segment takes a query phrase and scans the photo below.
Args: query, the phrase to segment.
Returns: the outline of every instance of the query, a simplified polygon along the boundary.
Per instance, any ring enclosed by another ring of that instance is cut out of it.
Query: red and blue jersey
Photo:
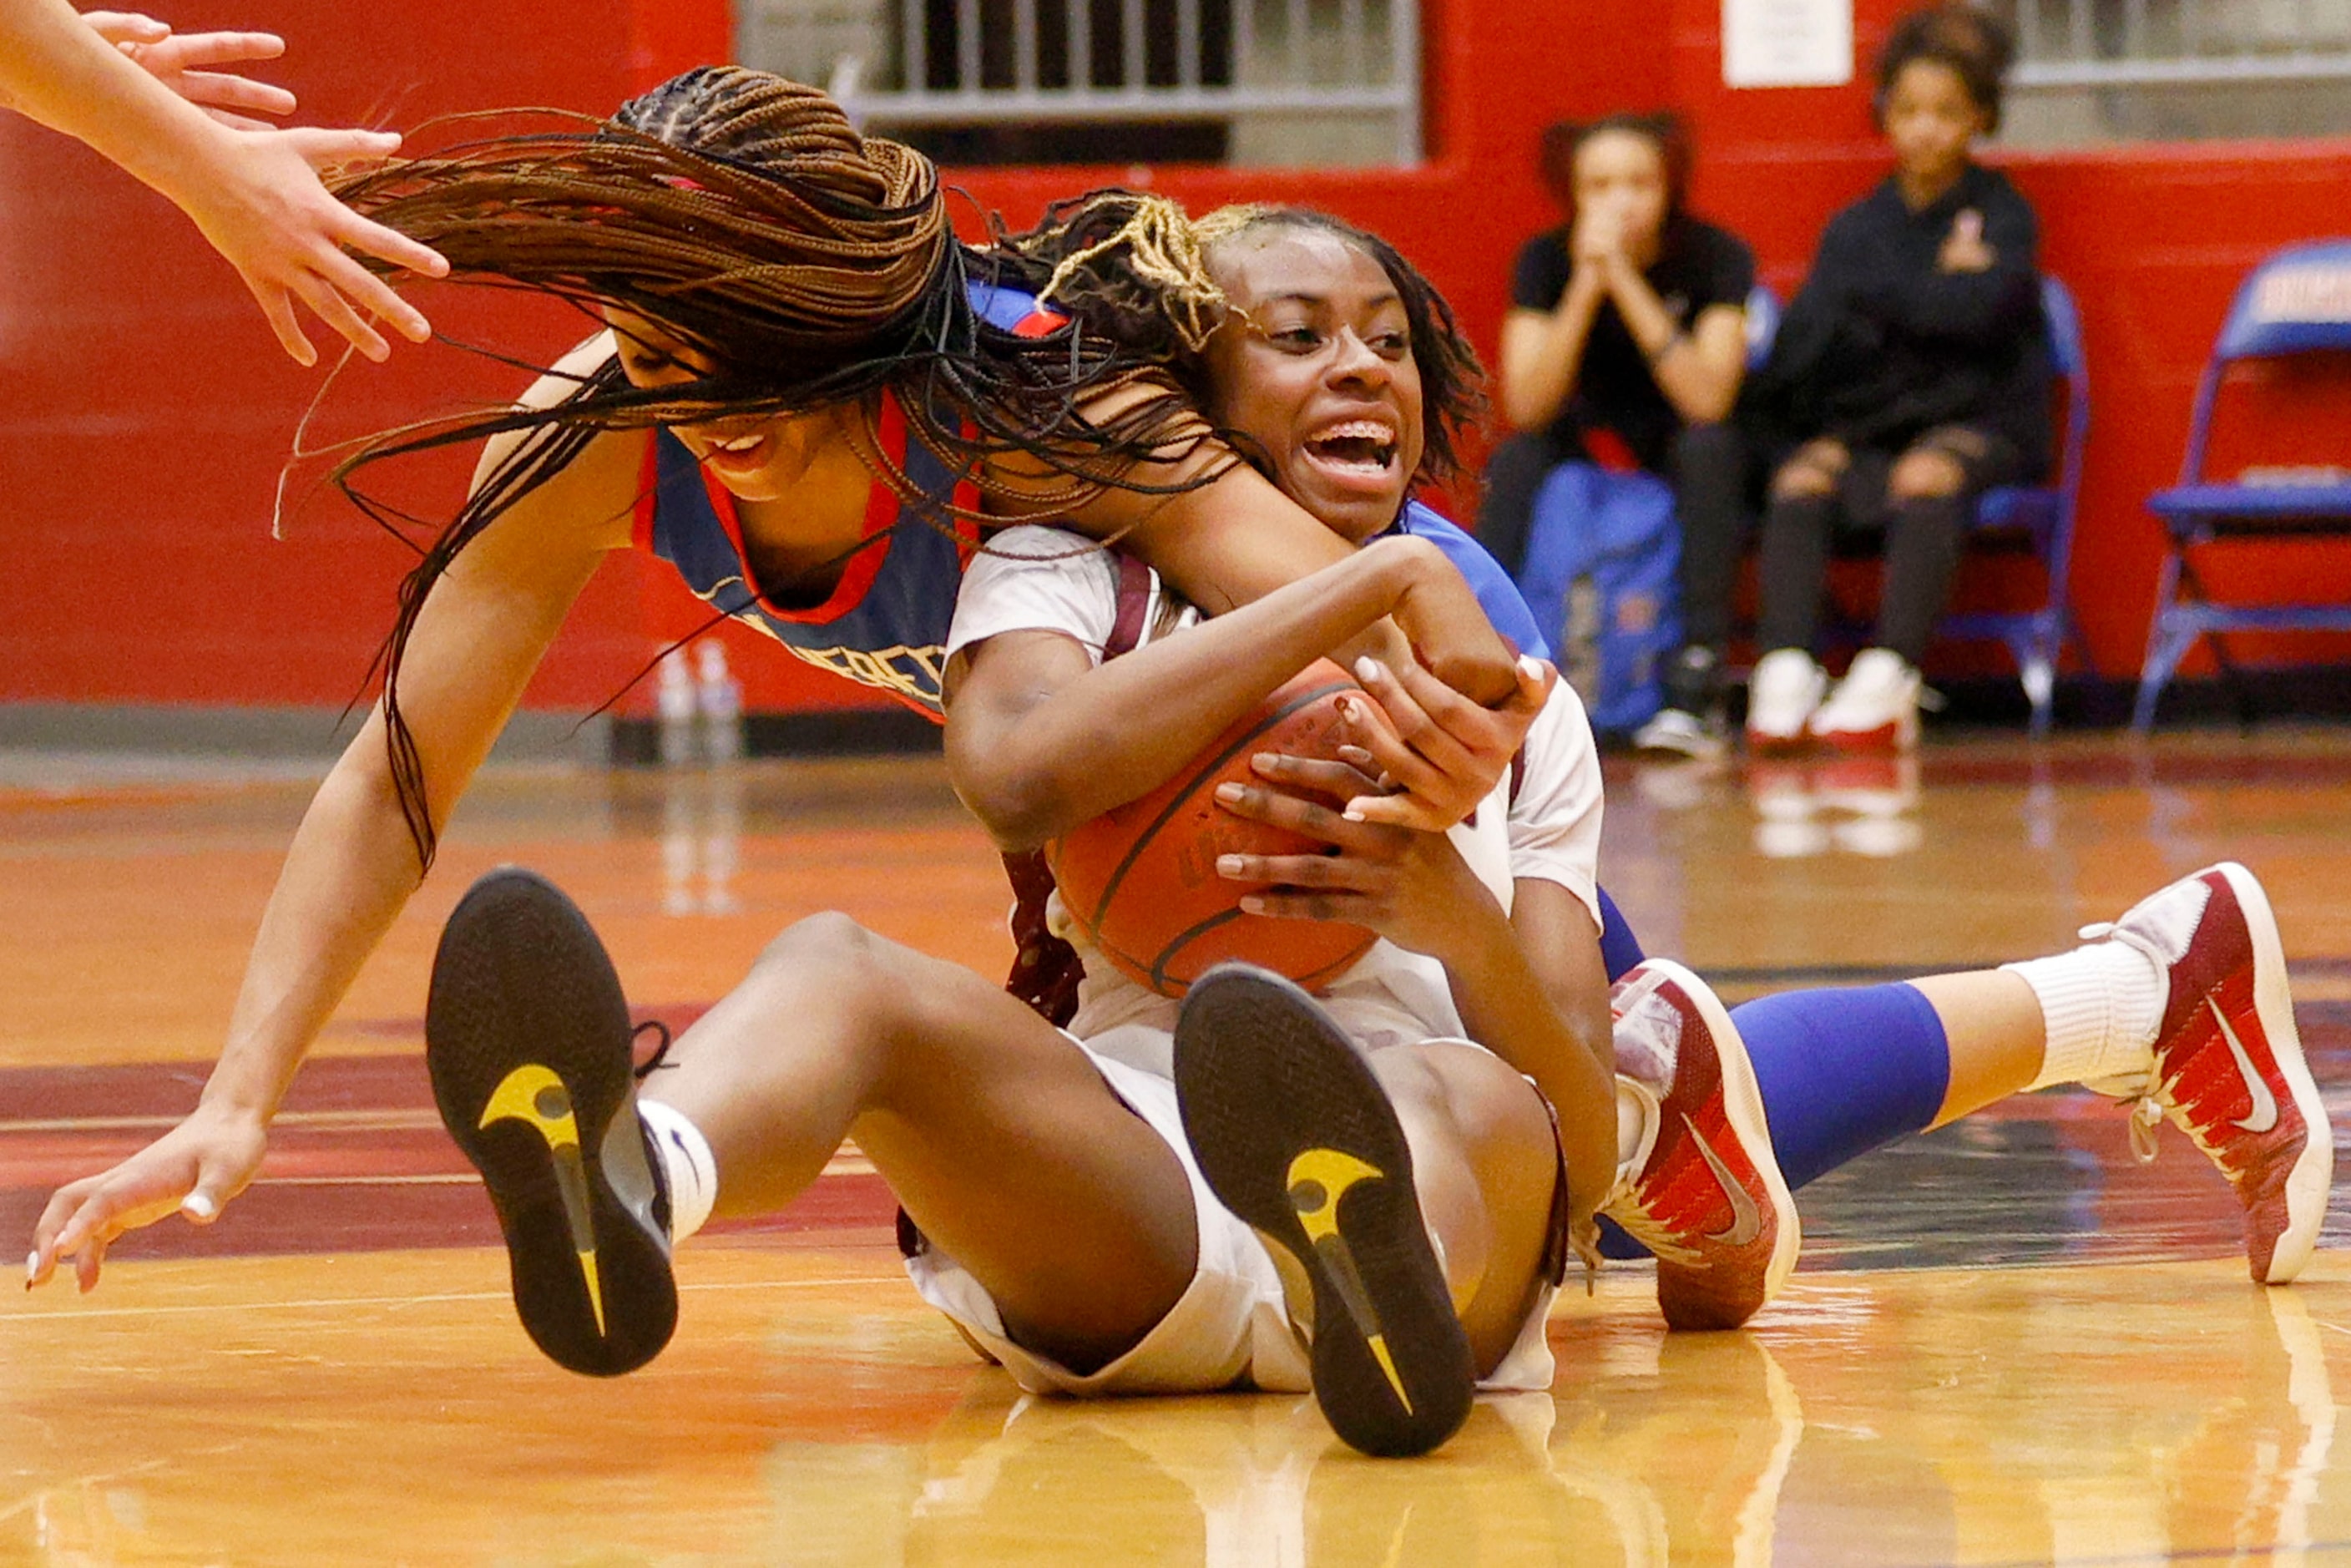
[[[943,653],[963,570],[978,542],[978,528],[967,514],[977,511],[980,494],[969,478],[910,434],[909,421],[893,396],[884,394],[877,424],[883,458],[906,476],[914,502],[877,479],[870,491],[862,534],[836,588],[822,604],[803,608],[776,606],[762,594],[749,568],[737,502],[671,431],[655,430],[635,519],[635,543],[674,566],[692,591],[722,612],[769,634],[798,658],[896,698],[935,720],[942,716]],[[1029,336],[1050,331],[1063,320],[1023,293],[975,281],[969,287],[974,310],[998,326]]]

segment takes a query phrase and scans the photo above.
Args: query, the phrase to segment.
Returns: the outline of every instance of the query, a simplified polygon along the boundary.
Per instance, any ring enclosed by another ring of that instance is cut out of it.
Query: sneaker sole
[[[2249,927],[2254,951],[2254,1003],[2273,1059],[2289,1088],[2305,1128],[2306,1143],[2285,1183],[2288,1225],[2274,1249],[2263,1282],[2281,1285],[2294,1280],[2311,1260],[2318,1239],[2332,1180],[2334,1161],[2332,1131],[2325,1103],[2307,1066],[2295,1023],[2281,935],[2266,894],[2250,870],[2235,862],[2222,862],[2212,868],[2229,881]]]
[[[482,1176],[506,1238],[516,1311],[533,1341],[557,1364],[585,1375],[615,1376],[644,1364],[668,1343],[678,1307],[666,1240],[622,1200],[614,1176],[634,1192],[652,1190],[642,1142],[627,1125],[611,1151],[605,1145],[615,1118],[630,1109],[633,1086],[626,1003],[610,960],[583,915],[553,885],[528,871],[504,867],[479,879],[454,910],[436,951],[426,1013],[427,1061],[439,1113],[451,1136]]]
[[[1474,1393],[1474,1361],[1425,1228],[1412,1178],[1410,1152],[1390,1101],[1358,1049],[1293,984],[1263,971],[1235,966],[1215,968],[1194,984],[1184,1000],[1175,1037],[1175,1078],[1185,1130],[1203,1176],[1226,1207],[1294,1258],[1312,1284],[1314,1331],[1311,1353],[1313,1391],[1334,1432],[1360,1451],[1390,1458],[1423,1454],[1447,1440],[1467,1417]],[[1369,1333],[1349,1303],[1351,1297],[1368,1310]]]
[[[1668,959],[1647,958],[1641,967],[1662,975],[1677,984],[1696,1007],[1716,1043],[1716,1057],[1722,1082],[1726,1116],[1764,1185],[1778,1222],[1772,1255],[1766,1271],[1764,1302],[1777,1297],[1792,1272],[1802,1248],[1800,1216],[1778,1165],[1760,1088],[1741,1036],[1714,992],[1686,967]]]

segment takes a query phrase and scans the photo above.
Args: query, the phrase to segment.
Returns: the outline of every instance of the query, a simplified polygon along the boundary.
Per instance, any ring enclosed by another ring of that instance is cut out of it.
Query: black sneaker
[[[508,1247],[515,1307],[530,1337],[557,1364],[587,1375],[619,1375],[649,1362],[670,1340],[678,1311],[662,1194],[633,1103],[630,1017],[615,972],[584,915],[559,891],[538,874],[509,866],[480,878],[454,910],[436,952],[426,1015],[427,1061],[444,1124],[485,1180]]]
[[[1311,1380],[1319,1405],[1339,1437],[1363,1452],[1394,1458],[1425,1453],[1445,1441],[1468,1415],[1474,1388],[1475,1366],[1419,1210],[1405,1138],[1389,1100],[1359,1050],[1304,991],[1280,977],[1242,964],[1218,965],[1193,984],[1183,1001],[1174,1041],[1175,1077],[1186,1137],[1211,1188],[1231,1211],[1292,1256],[1312,1283]]]

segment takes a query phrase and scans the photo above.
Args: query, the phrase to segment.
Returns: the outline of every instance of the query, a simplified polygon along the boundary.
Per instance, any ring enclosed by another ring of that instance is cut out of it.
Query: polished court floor
[[[1434,1459],[1379,1464],[1335,1448],[1308,1402],[1263,1396],[1082,1405],[1025,1400],[913,1297],[889,1244],[889,1197],[850,1150],[795,1207],[764,1225],[716,1228],[682,1255],[679,1338],[647,1372],[612,1385],[571,1378],[542,1362],[514,1322],[486,1200],[434,1121],[418,1055],[424,977],[438,925],[473,874],[510,860],[554,875],[598,920],[640,1011],[681,1021],[721,994],[782,924],[826,907],[991,973],[1003,967],[1000,873],[928,759],[674,774],[513,771],[488,776],[460,815],[435,874],[356,988],[288,1103],[260,1183],[208,1230],[170,1221],[120,1245],[99,1290],[0,1296],[0,1563],[849,1564],[1984,1563],[2351,1560],[2351,1487],[2335,1434],[2351,1379],[2351,1221],[2339,1217],[2301,1284],[2270,1291],[2247,1284],[2225,1186],[2176,1133],[2151,1167],[2131,1162],[2120,1113],[2085,1093],[2044,1093],[1879,1153],[1804,1190],[1807,1259],[1785,1297],[1739,1334],[1667,1336],[1644,1271],[1625,1266],[1562,1301],[1551,1328],[1562,1371],[1552,1393],[1493,1401]],[[1792,986],[1860,983],[2050,951],[2168,879],[2222,856],[2246,861],[2270,886],[2285,932],[2304,1042],[2341,1126],[2351,1090],[2351,732],[2170,737],[2144,750],[2106,738],[1943,742],[1915,768],[1612,769],[1604,876],[1652,949],[1685,958],[1736,998]],[[0,1238],[23,1242],[49,1188],[151,1138],[193,1103],[307,781],[0,754]]]

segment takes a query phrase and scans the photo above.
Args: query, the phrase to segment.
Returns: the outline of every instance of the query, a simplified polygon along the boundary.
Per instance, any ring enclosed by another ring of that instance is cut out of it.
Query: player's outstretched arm
[[[261,921],[220,1058],[193,1113],[178,1127],[109,1170],[66,1186],[55,1195],[37,1226],[26,1283],[37,1285],[70,1259],[85,1291],[96,1283],[109,1245],[122,1233],[177,1212],[206,1223],[256,1177],[265,1148],[267,1126],[311,1043],[420,881],[418,855],[387,758],[383,714],[379,706],[336,765],[306,813]],[[645,435],[624,434],[603,437],[549,484],[515,506],[459,556],[431,594],[409,643],[400,679],[401,706],[423,767],[431,820],[442,824],[503,727],[569,607],[607,550],[624,548]],[[502,443],[493,442],[485,467],[496,461]]]
[[[1134,477],[1169,495],[1113,487],[1050,519],[1097,538],[1110,540],[1149,563],[1187,600],[1212,616],[1255,601],[1347,557],[1353,548],[1219,443],[1207,442],[1177,461],[1141,468]],[[1532,715],[1520,701],[1515,653],[1470,597],[1430,593],[1399,603],[1391,621],[1368,628],[1336,653],[1347,662],[1361,653],[1374,653],[1394,667],[1423,664],[1441,683],[1469,698],[1442,716],[1455,744],[1417,774],[1405,797],[1426,825],[1457,821],[1489,794],[1524,737]],[[1087,407],[1089,417],[1108,418],[1122,399],[1148,395],[1149,388],[1134,385]],[[1017,486],[1023,476],[1001,464],[995,477]],[[1211,472],[1214,481],[1191,488],[1181,487]],[[1469,770],[1456,775],[1446,764],[1466,763]]]
[[[0,0],[0,99],[29,117],[82,141],[178,204],[237,270],[289,354],[306,366],[318,358],[296,317],[298,300],[373,360],[388,358],[389,348],[362,311],[422,341],[431,334],[423,317],[352,257],[344,246],[433,277],[445,274],[447,265],[435,252],[350,211],[325,191],[317,168],[388,157],[400,144],[395,133],[311,128],[268,129],[245,116],[292,108],[291,95],[209,68],[273,56],[283,43],[264,34],[204,34],[175,40],[146,17],[105,13],[89,25],[61,0]]]
[[[1396,538],[1343,554],[1333,566],[1176,636],[1095,666],[1073,640],[1052,632],[1018,632],[988,638],[959,657],[949,672],[947,759],[958,792],[1006,849],[1030,848],[1162,784],[1221,731],[1292,675],[1407,604],[1450,596],[1482,616],[1466,583],[1436,547],[1416,538]]]

